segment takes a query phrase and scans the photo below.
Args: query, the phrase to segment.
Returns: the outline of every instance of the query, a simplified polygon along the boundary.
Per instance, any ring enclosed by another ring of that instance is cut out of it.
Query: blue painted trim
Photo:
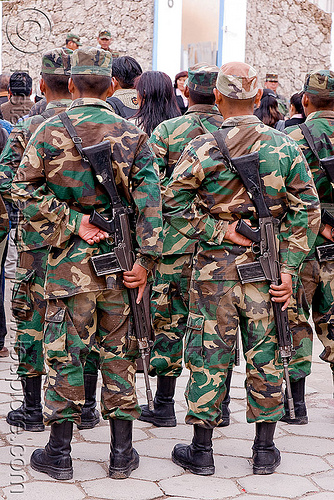
[[[154,16],[153,43],[152,64],[152,70],[157,70],[157,63],[158,43],[158,20],[159,4],[159,0],[155,0],[154,3]]]
[[[225,0],[220,0],[219,21],[219,29],[218,44],[217,65],[219,68],[222,64],[223,42],[224,34],[223,27],[224,29],[224,8]]]

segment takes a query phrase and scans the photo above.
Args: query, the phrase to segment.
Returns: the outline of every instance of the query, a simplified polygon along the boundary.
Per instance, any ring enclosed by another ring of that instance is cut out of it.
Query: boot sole
[[[30,463],[30,465],[33,470],[44,473],[48,474],[51,477],[57,480],[69,480],[73,478],[73,468],[64,469],[60,470],[57,468],[51,466],[45,465],[35,464],[31,458]]]
[[[302,416],[304,417],[297,417],[294,419],[292,419],[288,417],[287,418],[283,417],[281,418],[281,422],[287,423],[291,425],[304,425],[308,424],[308,417],[306,416]]]
[[[176,427],[177,423],[176,418],[164,419],[160,419],[155,417],[145,416],[141,415],[138,419],[138,420],[150,423],[157,427]]]
[[[137,456],[135,461],[125,468],[119,469],[111,468],[109,465],[108,473],[109,477],[113,479],[125,479],[129,477],[132,471],[137,469],[139,466],[139,456]]]
[[[174,455],[174,449],[172,452],[172,461],[177,465],[185,469],[185,470],[189,470],[192,473],[198,475],[204,475],[202,476],[213,475],[215,472],[215,466],[197,467],[191,466],[188,464],[186,464],[180,460],[177,459]]]
[[[96,418],[95,420],[89,421],[82,421],[81,424],[77,424],[77,428],[80,430],[91,429],[95,427],[95,426],[99,424],[100,420],[100,418]]]
[[[253,465],[253,474],[258,475],[268,475],[274,473],[277,467],[280,465],[281,461],[281,457],[279,457],[279,458],[275,463],[270,466],[257,466]]]
[[[32,424],[26,423],[22,421],[12,420],[8,418],[8,415],[6,418],[6,422],[10,425],[22,428],[27,431],[34,432],[42,432],[46,429],[43,423],[39,424]]]

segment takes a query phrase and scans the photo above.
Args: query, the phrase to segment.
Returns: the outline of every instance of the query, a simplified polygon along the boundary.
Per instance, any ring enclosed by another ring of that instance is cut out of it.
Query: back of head
[[[59,48],[55,48],[43,54],[42,59],[41,75],[49,89],[54,93],[64,97],[71,98],[68,89],[68,81],[70,76],[71,62],[71,53],[73,52],[68,49]]]
[[[178,107],[171,79],[167,74],[157,71],[147,71],[135,80],[135,87],[140,97],[140,107],[135,116],[140,124],[144,129],[146,133],[150,135],[156,126],[160,124],[161,122],[180,115],[180,111]]]
[[[0,75],[0,92],[3,92],[8,90],[9,83],[10,79],[10,74],[4,73]]]
[[[112,58],[111,53],[97,48],[89,47],[75,50],[71,56],[71,77],[75,86],[80,94],[80,96],[88,96],[98,98],[107,91],[111,84],[111,76]]]
[[[12,95],[17,96],[29,96],[31,92],[32,88],[32,80],[28,73],[18,71],[13,73],[10,77],[9,86],[10,92],[11,90]]]
[[[116,78],[120,86],[125,89],[134,88],[134,83],[136,78],[142,74],[142,69],[138,62],[133,58],[129,56],[123,56],[114,59],[112,63],[112,76]]]
[[[304,112],[302,104],[302,100],[303,92],[299,92],[294,94],[293,94],[290,99],[290,104],[293,105],[296,110],[297,113],[300,114],[304,115]]]
[[[216,66],[208,65],[204,63],[199,63],[188,69],[188,80],[186,84],[189,90],[189,96],[193,104],[209,104],[213,105],[215,101],[215,97],[213,91],[216,85],[217,76],[220,69]]]
[[[283,115],[279,112],[278,107],[278,103],[277,98],[275,94],[272,90],[268,89],[264,89],[263,92],[259,108],[255,110],[254,114],[268,126],[274,127],[278,121],[284,119]]]
[[[334,109],[334,72],[329,70],[319,69],[321,70],[316,70],[306,75],[303,90],[315,108],[319,110],[326,109]]]

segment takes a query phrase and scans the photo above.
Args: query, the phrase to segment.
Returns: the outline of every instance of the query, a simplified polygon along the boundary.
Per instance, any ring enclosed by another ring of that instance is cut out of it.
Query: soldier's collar
[[[260,119],[257,116],[253,115],[244,115],[240,116],[230,117],[226,119],[225,119],[222,125],[222,127],[229,126],[227,127],[233,126],[237,126],[241,124],[245,124],[262,123]]]
[[[60,107],[68,107],[72,103],[71,99],[58,99],[60,100],[55,100],[51,101],[47,104],[46,109],[50,109]]]
[[[311,113],[307,116],[306,121],[307,122],[310,120],[320,118],[328,118],[333,119],[334,117],[334,111],[328,110],[319,110],[321,111],[316,111]]]
[[[220,114],[220,113],[216,105],[204,104],[196,104],[188,108],[188,109],[185,114],[186,115],[196,112],[201,112],[213,114]]]
[[[108,110],[112,110],[111,106],[105,101],[97,98],[82,97],[84,98],[79,98],[74,100],[70,106],[69,109],[82,106],[95,106],[107,108]]]

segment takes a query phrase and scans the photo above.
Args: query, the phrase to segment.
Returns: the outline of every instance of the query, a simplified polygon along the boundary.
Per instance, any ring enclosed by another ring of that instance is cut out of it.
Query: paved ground
[[[283,423],[278,425],[275,442],[282,454],[282,463],[275,474],[268,476],[253,476],[250,462],[252,441],[254,436],[254,426],[245,422],[244,366],[236,368],[232,379],[231,402],[232,419],[231,426],[214,431],[214,447],[216,470],[215,476],[205,477],[191,475],[172,463],[169,455],[175,443],[182,442],[189,443],[192,435],[192,427],[184,424],[185,408],[183,394],[187,379],[186,369],[178,384],[176,399],[178,427],[169,429],[158,428],[141,422],[135,422],[134,435],[135,446],[141,457],[140,466],[127,480],[115,481],[107,477],[109,431],[107,422],[103,422],[93,430],[75,431],[72,450],[74,479],[66,482],[54,481],[46,475],[33,471],[29,466],[29,458],[34,448],[46,445],[49,432],[35,433],[21,431],[15,433],[16,428],[10,428],[5,421],[5,417],[11,406],[16,409],[20,396],[20,387],[15,376],[15,354],[12,346],[14,333],[10,332],[6,340],[12,357],[0,359],[0,498],[8,500],[103,500],[145,500],[156,499],[183,500],[187,499],[220,500],[226,499],[251,500],[307,499],[314,500],[334,500],[334,401],[332,397],[332,381],[329,367],[318,359],[320,345],[316,340],[313,372],[307,382],[307,398],[310,424],[302,426],[290,426]],[[143,379],[139,374],[137,383],[140,400],[144,403]]]

